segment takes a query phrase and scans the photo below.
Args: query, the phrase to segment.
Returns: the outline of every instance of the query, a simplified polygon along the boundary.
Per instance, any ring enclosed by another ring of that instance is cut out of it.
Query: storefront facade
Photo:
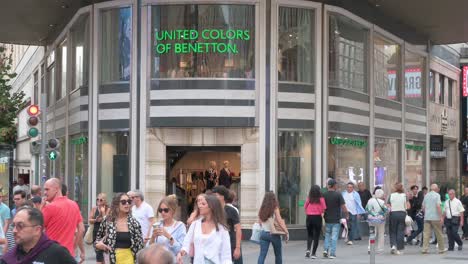
[[[41,85],[48,94],[48,137],[62,138],[62,156],[52,164],[49,175],[63,178],[69,186],[70,194],[86,213],[99,192],[110,194],[136,188],[143,190],[149,203],[155,207],[164,194],[177,193],[182,203],[193,202],[193,196],[201,187],[195,183],[214,160],[219,172],[224,161],[229,161],[232,176],[236,179],[234,187],[239,200],[242,224],[246,227],[255,222],[265,189],[277,192],[282,214],[289,225],[304,228],[305,218],[302,207],[312,184],[323,186],[328,177],[336,178],[341,188],[348,182],[365,182],[368,187],[382,186],[388,192],[396,181],[421,185],[429,181],[428,165],[427,100],[428,56],[422,48],[414,46],[345,9],[309,1],[263,1],[257,0],[221,1],[147,1],[139,9],[133,1],[109,1],[81,9],[46,53],[44,60],[38,68],[39,76],[45,76]]]

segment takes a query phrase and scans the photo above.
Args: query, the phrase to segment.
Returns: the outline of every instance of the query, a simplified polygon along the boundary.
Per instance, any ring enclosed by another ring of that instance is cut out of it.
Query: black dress
[[[219,181],[219,185],[222,185],[229,189],[232,183],[232,179],[230,175],[230,174],[231,173],[224,168],[220,171]]]
[[[212,170],[210,169],[205,171],[205,177],[207,190],[209,190],[213,188],[215,186],[217,178],[217,174],[215,170]]]

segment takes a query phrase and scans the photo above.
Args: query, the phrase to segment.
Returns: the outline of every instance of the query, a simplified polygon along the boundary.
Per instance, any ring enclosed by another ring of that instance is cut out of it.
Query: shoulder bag
[[[94,224],[91,224],[89,225],[84,237],[84,242],[89,245],[92,245],[93,243],[93,238]]]
[[[287,233],[281,226],[278,219],[274,217],[270,217],[268,220],[270,227],[270,234],[279,235],[286,235]]]

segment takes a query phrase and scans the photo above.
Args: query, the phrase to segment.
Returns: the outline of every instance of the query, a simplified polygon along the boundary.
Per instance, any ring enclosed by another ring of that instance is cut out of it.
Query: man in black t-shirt
[[[359,182],[358,185],[358,192],[360,196],[361,200],[361,204],[363,208],[366,208],[368,202],[372,197],[372,196],[371,192],[367,189],[365,184],[363,183],[365,182]]]
[[[468,212],[468,187],[465,187],[464,189],[464,193],[461,198],[460,200],[464,206],[465,212]],[[462,228],[463,232],[463,239],[468,240],[468,222],[467,224],[468,217],[468,213],[464,213],[464,224]]]
[[[225,201],[229,199],[230,192],[225,186],[219,185],[212,189],[212,191],[216,196],[225,210],[226,220],[229,230],[231,249],[232,262],[235,264],[241,264],[243,263],[241,251],[241,242],[242,234],[239,215],[236,210],[232,207],[227,205]]]
[[[328,191],[323,194],[325,201],[327,207],[325,211],[324,216],[326,226],[325,233],[324,250],[323,255],[325,258],[329,258],[333,259],[336,258],[336,247],[340,229],[340,221],[343,212],[348,219],[348,212],[343,197],[340,193],[336,191],[336,182],[333,178],[328,181]]]

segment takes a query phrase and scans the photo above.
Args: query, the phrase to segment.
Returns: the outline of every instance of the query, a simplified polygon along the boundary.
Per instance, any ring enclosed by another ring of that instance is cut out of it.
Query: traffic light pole
[[[40,105],[41,113],[40,112],[41,120],[41,131],[40,135],[41,135],[40,157],[40,185],[43,186],[47,177],[46,175],[47,159],[46,153],[47,139],[47,111],[46,102],[47,98],[45,93],[44,93],[42,94],[41,95]]]

